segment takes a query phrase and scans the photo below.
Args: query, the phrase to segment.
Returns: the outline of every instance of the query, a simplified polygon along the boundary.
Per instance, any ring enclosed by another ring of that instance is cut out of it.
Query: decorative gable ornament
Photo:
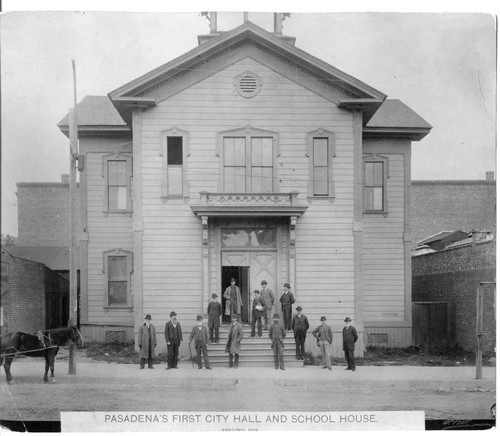
[[[235,77],[234,82],[234,86],[236,90],[239,95],[245,98],[251,98],[257,95],[260,91],[262,84],[262,80],[259,76],[249,71],[247,71]]]

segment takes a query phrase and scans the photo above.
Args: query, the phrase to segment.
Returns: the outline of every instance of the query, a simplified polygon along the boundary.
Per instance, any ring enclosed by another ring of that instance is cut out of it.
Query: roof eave
[[[130,125],[132,120],[131,111],[135,109],[146,109],[157,106],[157,101],[153,98],[135,97],[112,97],[110,92],[108,95],[111,101],[121,116],[128,125]]]
[[[78,132],[79,136],[113,135],[120,134],[130,133],[132,131],[128,125],[118,126],[96,126],[78,125]],[[69,125],[58,125],[58,126],[60,130],[65,136],[69,137]]]
[[[366,125],[384,101],[386,97],[385,95],[383,98],[343,98],[339,99],[338,106],[340,108],[351,110],[357,110],[363,112],[363,125]]]
[[[412,141],[419,141],[425,137],[430,131],[433,127],[427,128],[416,128],[410,127],[406,128],[402,127],[363,127],[363,137],[391,137],[406,138]]]

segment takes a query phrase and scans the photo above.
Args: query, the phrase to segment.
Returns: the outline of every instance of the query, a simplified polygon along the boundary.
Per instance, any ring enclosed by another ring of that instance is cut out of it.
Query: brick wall
[[[69,183],[17,183],[18,209],[18,246],[51,246],[60,247],[69,245]],[[77,201],[77,228],[80,228],[79,217],[79,195]]]
[[[2,254],[2,262],[8,262],[8,296],[9,300],[8,327],[8,331],[24,331],[30,333],[45,328],[45,283],[46,267],[42,264]]]
[[[470,245],[464,247],[418,256],[412,258],[412,301],[455,301],[456,315],[456,343],[465,350],[474,351],[476,347],[476,292],[482,281],[494,281],[496,276],[495,264],[496,260],[496,241],[491,242],[479,243],[474,247]],[[495,336],[496,332],[495,319],[495,288],[490,285],[484,285],[483,320],[483,351],[493,351],[495,346]]]
[[[461,230],[468,232],[474,229],[486,229],[493,233],[496,233],[496,188],[495,181],[480,180],[458,181],[413,181],[411,189],[411,220],[413,240],[413,244],[427,237],[444,230]]]

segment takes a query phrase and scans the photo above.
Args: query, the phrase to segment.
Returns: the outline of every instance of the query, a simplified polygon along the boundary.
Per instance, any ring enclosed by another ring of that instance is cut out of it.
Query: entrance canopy
[[[211,217],[298,217],[307,211],[307,206],[296,206],[298,192],[284,193],[232,193],[234,194],[201,192],[201,205],[197,206],[191,206],[192,211],[198,216]]]

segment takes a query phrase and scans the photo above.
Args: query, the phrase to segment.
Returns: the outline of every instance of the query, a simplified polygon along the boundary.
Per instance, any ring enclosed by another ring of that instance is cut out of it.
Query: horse
[[[51,382],[55,384],[54,369],[54,362],[60,346],[64,345],[70,341],[77,344],[78,348],[83,347],[83,339],[78,329],[74,327],[50,329],[38,332],[34,335],[18,331],[2,335],[0,339],[0,368],[5,358],[4,368],[8,385],[14,383],[10,370],[11,365],[14,358],[19,355],[24,355],[30,357],[45,357],[45,371],[43,381],[48,384],[48,370],[51,369]]]

